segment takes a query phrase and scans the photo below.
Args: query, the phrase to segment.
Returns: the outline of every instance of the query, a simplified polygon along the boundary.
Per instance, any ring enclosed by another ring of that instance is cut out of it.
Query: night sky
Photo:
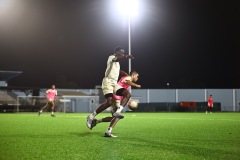
[[[128,20],[122,16],[114,3],[115,0],[0,0],[0,70],[11,71],[24,71],[21,75],[8,81],[8,86],[48,88],[52,84],[56,84],[56,88],[78,88],[89,89],[101,84],[105,71],[108,56],[113,53],[115,46],[123,46],[128,55]],[[237,1],[221,0],[139,0],[139,14],[131,20],[131,53],[135,58],[132,62],[132,69],[137,70],[140,74],[138,83],[142,85],[142,89],[167,88],[167,82],[170,88],[240,88],[239,68],[240,38],[240,12]],[[128,60],[121,61],[121,69],[128,72]]]

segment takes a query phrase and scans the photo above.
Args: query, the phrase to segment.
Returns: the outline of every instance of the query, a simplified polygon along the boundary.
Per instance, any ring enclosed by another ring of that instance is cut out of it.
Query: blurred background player
[[[213,98],[211,94],[208,99],[207,107],[206,114],[209,112],[210,113],[212,113],[213,103]]]
[[[51,106],[51,116],[55,117],[54,110],[55,105],[54,101],[57,95],[57,91],[55,87],[55,85],[52,85],[50,89],[49,89],[45,92],[45,96],[47,100],[47,101],[46,105],[42,107],[43,108],[39,111],[38,115],[42,115],[41,114],[46,107]]]
[[[112,117],[106,117],[98,120],[94,119],[91,126],[91,130],[97,123],[106,122],[110,122],[110,124],[106,131],[104,135],[106,137],[118,137],[112,134],[111,135],[112,130],[117,123],[120,119],[124,118],[124,117],[121,113],[122,110],[125,105],[122,103],[123,97],[124,96],[119,96],[115,94],[118,92],[123,92],[129,89],[131,85],[137,88],[141,88],[141,85],[136,84],[137,81],[139,77],[139,74],[135,71],[131,71],[129,76],[123,76],[118,82],[115,86],[114,91],[114,99],[115,103],[113,104],[111,109]]]
[[[112,105],[113,101],[113,93],[114,87],[117,83],[119,76],[119,74],[126,75],[127,75],[127,73],[120,70],[120,65],[119,61],[123,60],[124,59],[129,59],[129,58],[133,59],[134,57],[131,55],[125,55],[125,52],[123,48],[119,46],[117,46],[114,50],[114,55],[110,55],[108,58],[106,71],[105,72],[105,76],[102,81],[102,88],[103,94],[106,100],[103,104],[102,104],[91,114],[87,117],[87,123],[86,123],[88,128],[91,129],[92,122],[95,116],[103,111]],[[129,92],[125,92],[124,95],[123,101],[127,102],[130,97],[130,96]]]

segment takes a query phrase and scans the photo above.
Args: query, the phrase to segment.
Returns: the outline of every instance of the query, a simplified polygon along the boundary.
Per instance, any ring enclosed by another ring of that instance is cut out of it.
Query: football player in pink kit
[[[97,123],[104,122],[110,122],[110,124],[104,135],[106,137],[118,137],[116,136],[111,134],[112,130],[119,120],[124,118],[124,116],[120,114],[119,114],[122,110],[124,106],[121,105],[122,96],[118,96],[115,94],[119,91],[127,90],[131,87],[129,86],[133,86],[137,88],[141,88],[141,85],[139,85],[135,83],[138,79],[139,75],[136,71],[131,71],[129,76],[125,76],[121,78],[115,86],[114,89],[114,95],[115,105],[113,105],[111,110],[112,116],[113,117],[107,117],[97,120],[93,120],[93,122],[91,126],[91,130]],[[117,114],[118,114],[118,116],[114,115]]]
[[[55,105],[54,102],[55,98],[57,95],[57,90],[55,89],[55,85],[52,85],[51,88],[46,91],[45,96],[47,100],[47,102],[45,106],[43,106],[43,108],[39,111],[38,115],[42,115],[41,114],[46,107],[51,106],[51,116],[54,117],[55,117],[54,110]]]

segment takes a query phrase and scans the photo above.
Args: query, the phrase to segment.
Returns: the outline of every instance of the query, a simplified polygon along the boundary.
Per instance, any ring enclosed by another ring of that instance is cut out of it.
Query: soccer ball
[[[135,110],[138,106],[138,102],[133,100],[130,100],[128,103],[128,108],[131,110]]]

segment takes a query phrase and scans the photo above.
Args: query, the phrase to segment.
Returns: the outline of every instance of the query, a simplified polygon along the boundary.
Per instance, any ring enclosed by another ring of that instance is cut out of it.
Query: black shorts
[[[114,98],[113,97],[113,93],[109,93],[104,96],[105,98],[106,99],[110,97]]]
[[[121,96],[123,96],[123,92],[127,89],[123,88],[121,88],[116,91],[116,95]]]

